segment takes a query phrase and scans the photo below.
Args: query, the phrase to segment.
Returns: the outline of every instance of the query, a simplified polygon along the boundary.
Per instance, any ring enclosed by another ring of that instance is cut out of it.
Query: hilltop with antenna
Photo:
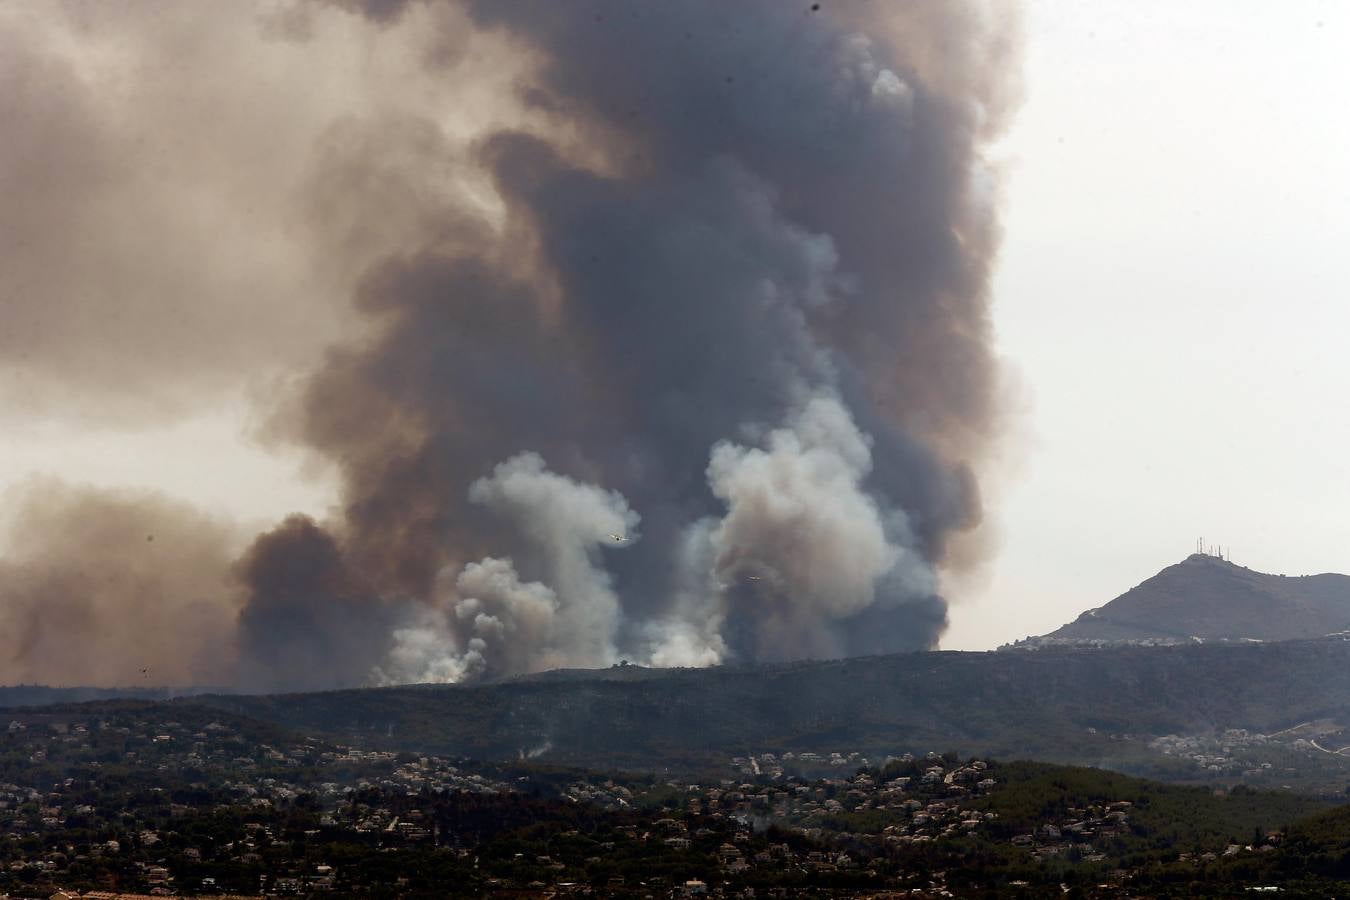
[[[1209,545],[1202,536],[1196,540],[1196,555],[1208,556],[1227,561],[1231,560],[1230,556],[1226,554],[1222,545]]]
[[[1217,641],[1273,641],[1315,638],[1350,630],[1350,576],[1334,574],[1289,577],[1259,572],[1231,563],[1228,549],[1198,539],[1195,553],[1167,568],[1104,605],[1084,612],[1074,621],[1053,632],[1011,645],[1020,648],[1060,645],[1169,644]]]

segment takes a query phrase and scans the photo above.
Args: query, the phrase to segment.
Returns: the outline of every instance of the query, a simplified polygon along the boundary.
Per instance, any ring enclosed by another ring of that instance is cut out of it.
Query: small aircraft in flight
[[[609,536],[614,542],[620,544],[628,542],[629,539],[624,535],[615,533],[611,533]]]

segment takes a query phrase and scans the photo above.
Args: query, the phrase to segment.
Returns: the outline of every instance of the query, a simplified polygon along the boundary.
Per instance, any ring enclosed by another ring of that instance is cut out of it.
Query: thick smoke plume
[[[658,665],[696,665],[932,648],[947,622],[938,577],[953,540],[981,523],[976,472],[995,430],[995,368],[990,346],[987,283],[998,236],[995,175],[980,159],[1011,103],[1017,30],[998,5],[744,2],[671,3],[345,0],[272,6],[253,23],[261,43],[347,74],[334,50],[355,33],[375,60],[358,108],[285,132],[309,151],[284,157],[292,185],[284,211],[298,262],[273,281],[303,286],[303,313],[321,309],[325,288],[355,297],[350,311],[336,304],[323,330],[343,333],[321,356],[296,352],[286,395],[269,416],[271,439],[301,447],[340,476],[341,509],[323,523],[296,516],[258,538],[227,570],[233,586],[216,607],[235,617],[235,681],[256,689],[507,676],[551,667],[608,665],[622,658]],[[48,129],[87,119],[75,105]],[[39,605],[29,601],[25,621],[43,621]]]
[[[867,629],[875,620],[865,614],[883,611],[906,620],[914,630],[941,628],[942,613],[930,567],[914,547],[914,538],[904,511],[884,508],[862,486],[872,467],[870,441],[858,431],[845,408],[832,397],[813,397],[793,418],[788,427],[769,433],[764,450],[720,442],[713,450],[707,474],[712,492],[728,510],[709,532],[712,583],[703,593],[722,600],[710,621],[722,623],[713,633],[729,635],[733,646],[744,647],[754,659],[787,659],[801,656],[830,657],[844,655],[865,645]]]
[[[4,497],[3,545],[6,552],[0,564],[0,681],[76,685],[222,685],[233,677],[233,621],[236,611],[230,575],[231,555],[239,551],[242,537],[233,526],[165,498],[138,493],[84,489],[52,481],[30,482]]]

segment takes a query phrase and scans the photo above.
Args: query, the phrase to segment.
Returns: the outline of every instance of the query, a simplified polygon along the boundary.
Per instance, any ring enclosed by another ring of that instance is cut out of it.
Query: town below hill
[[[1280,884],[1327,891],[1344,875],[1344,817],[1329,803],[1287,792],[1171,786],[1092,769],[992,760],[931,751],[848,765],[817,759],[834,770],[818,775],[791,774],[794,761],[768,754],[726,761],[721,772],[690,779],[553,767],[526,761],[497,765],[431,755],[370,751],[304,737],[202,707],[137,703],[99,703],[17,714],[0,733],[0,894],[14,898],[113,898],[131,892],[142,895],[439,897],[446,896],[875,896],[878,890],[910,896],[1196,896],[1199,888],[1229,892],[1250,884]]]

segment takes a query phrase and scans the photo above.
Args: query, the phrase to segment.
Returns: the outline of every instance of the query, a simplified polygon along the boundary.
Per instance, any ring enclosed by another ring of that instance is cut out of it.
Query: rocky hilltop
[[[1350,629],[1350,577],[1338,573],[1291,577],[1257,572],[1211,555],[1197,553],[1167,568],[1099,608],[1087,610],[1074,621],[1049,634],[1020,644],[1172,643],[1200,641],[1274,641],[1318,638]]]

